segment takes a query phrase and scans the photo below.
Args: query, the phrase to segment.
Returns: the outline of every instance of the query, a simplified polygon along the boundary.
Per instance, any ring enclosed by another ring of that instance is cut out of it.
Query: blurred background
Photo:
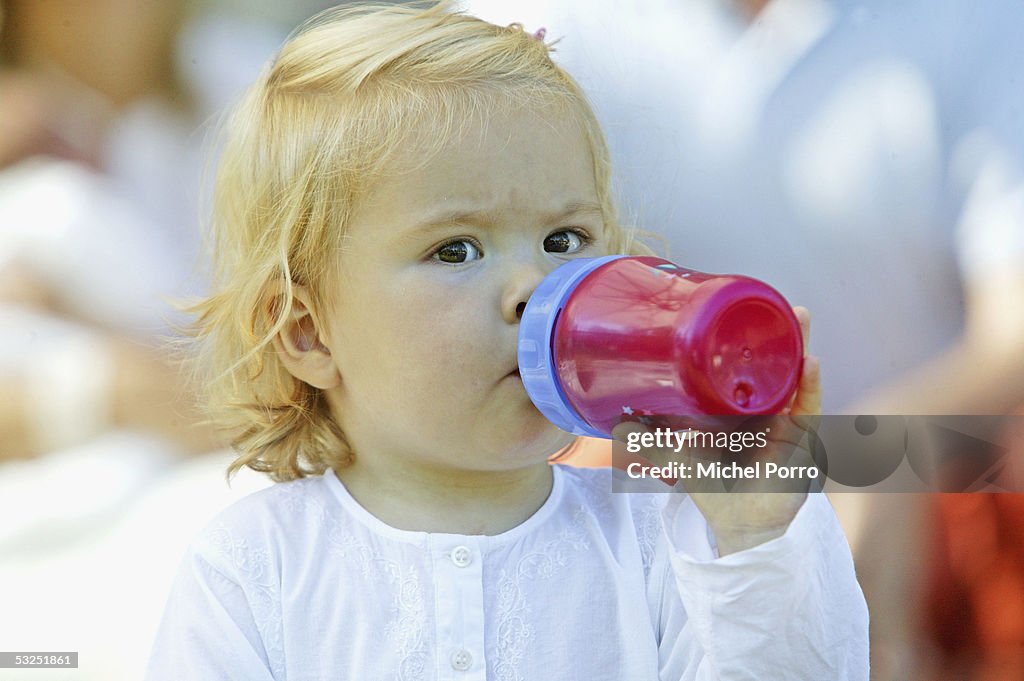
[[[1011,414],[1024,404],[1024,89],[1023,4],[1019,2],[798,0],[520,0],[466,0],[462,6],[488,20],[546,29],[556,57],[590,94],[610,144],[623,222],[663,234],[668,257],[695,270],[747,273],[770,283],[813,314],[811,351],[822,358],[826,414]],[[203,292],[205,274],[198,259],[216,120],[298,23],[329,4],[312,0],[0,0],[0,550],[0,650],[80,651],[78,671],[4,671],[3,678],[129,680],[140,677],[172,575],[189,538],[221,507],[269,482],[244,471],[228,487],[222,474],[232,455],[201,421],[166,344],[183,322],[168,301]],[[834,495],[872,612],[873,679],[1024,679],[1024,502],[1010,494],[932,495]],[[576,453],[576,464],[606,460],[606,448],[597,443]]]

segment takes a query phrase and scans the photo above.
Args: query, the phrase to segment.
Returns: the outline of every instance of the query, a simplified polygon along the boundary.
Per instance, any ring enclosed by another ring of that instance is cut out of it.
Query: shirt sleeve
[[[192,547],[186,555],[180,567],[168,600],[150,657],[145,678],[149,681],[176,681],[183,679],[202,681],[245,679],[252,681],[272,681],[274,677],[246,595],[240,584],[225,575]]]
[[[833,509],[824,494],[810,494],[783,537],[719,559],[707,524],[691,499],[685,494],[673,494],[663,510],[666,567],[659,616],[660,678],[664,681],[691,679],[699,681],[760,679],[868,681],[868,610],[855,575],[852,556]]]

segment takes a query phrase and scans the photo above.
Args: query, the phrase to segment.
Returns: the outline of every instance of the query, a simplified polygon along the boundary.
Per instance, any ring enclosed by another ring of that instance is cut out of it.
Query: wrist
[[[753,548],[782,537],[787,531],[806,499],[806,494],[763,493],[761,494],[743,494],[742,515],[735,511],[727,517],[720,517],[707,521],[713,535],[719,557]]]
[[[715,538],[719,558],[728,555],[753,548],[781,537],[787,532],[788,524],[778,527],[763,528],[733,529],[722,531],[711,528]]]

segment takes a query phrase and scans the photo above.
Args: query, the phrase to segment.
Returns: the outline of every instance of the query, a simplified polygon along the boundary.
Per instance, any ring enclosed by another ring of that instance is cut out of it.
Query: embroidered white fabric
[[[469,536],[402,531],[381,522],[356,503],[333,473],[277,485],[250,495],[219,515],[193,543],[182,562],[152,651],[147,679],[195,679],[300,680],[333,678],[418,680],[726,679],[867,680],[867,613],[844,537],[825,496],[811,494],[785,536],[747,551],[716,559],[709,542],[706,522],[684,494],[612,494],[609,471],[555,466],[553,490],[544,505],[524,523],[498,536]]]

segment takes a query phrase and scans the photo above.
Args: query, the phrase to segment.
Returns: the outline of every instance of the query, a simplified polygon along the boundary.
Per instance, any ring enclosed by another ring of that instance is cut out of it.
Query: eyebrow
[[[472,224],[484,227],[491,227],[495,221],[493,212],[484,210],[456,210],[442,212],[417,223],[409,229],[409,233],[416,234],[457,224]],[[581,215],[597,214],[603,216],[603,212],[599,204],[591,202],[570,202],[563,210],[545,214],[542,219],[545,224],[553,223]]]

